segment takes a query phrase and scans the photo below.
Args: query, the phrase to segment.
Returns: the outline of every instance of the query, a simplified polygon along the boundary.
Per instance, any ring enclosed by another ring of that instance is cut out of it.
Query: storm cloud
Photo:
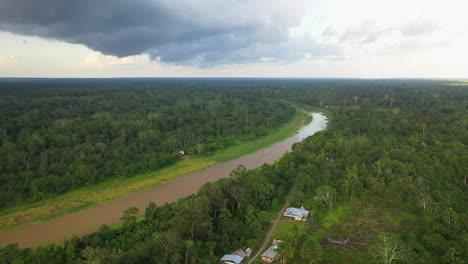
[[[280,61],[287,61],[300,59],[306,54],[319,57],[330,52],[308,36],[291,37],[289,33],[291,28],[300,24],[308,1],[304,0],[296,0],[292,3],[287,0],[153,0],[130,1],[126,0],[86,0],[74,1],[52,0],[2,0],[0,11],[0,30],[20,34],[64,41],[69,43],[82,44],[96,51],[120,57],[143,54],[149,54],[151,58],[177,64],[213,65],[223,63],[237,63],[257,61],[261,58],[273,58]]]

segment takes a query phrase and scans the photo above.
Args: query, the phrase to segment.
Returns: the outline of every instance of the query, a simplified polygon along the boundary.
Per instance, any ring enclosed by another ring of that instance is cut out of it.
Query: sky
[[[84,0],[76,1],[54,0],[0,0],[0,77],[251,77],[329,77],[352,78],[468,78],[468,0],[243,0]]]

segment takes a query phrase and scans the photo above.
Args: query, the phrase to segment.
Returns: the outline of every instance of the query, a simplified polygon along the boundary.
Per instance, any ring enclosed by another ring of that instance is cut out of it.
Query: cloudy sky
[[[83,0],[77,1],[55,0],[0,0],[0,77],[346,77],[369,78],[468,78],[468,0],[251,0]]]

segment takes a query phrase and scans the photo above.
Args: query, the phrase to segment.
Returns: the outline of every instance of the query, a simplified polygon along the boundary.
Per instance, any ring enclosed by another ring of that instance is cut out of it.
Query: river
[[[0,233],[0,247],[13,243],[19,243],[20,247],[31,247],[52,243],[61,243],[75,235],[80,236],[97,231],[102,224],[111,225],[118,223],[123,211],[128,208],[134,206],[138,208],[143,213],[148,203],[152,201],[159,205],[170,203],[194,193],[205,183],[228,177],[231,171],[242,163],[247,169],[252,169],[267,163],[273,163],[280,158],[287,152],[291,150],[293,144],[326,128],[327,120],[323,114],[314,112],[310,114],[314,117],[311,123],[301,128],[295,136],[285,139],[257,152],[243,156],[239,158],[218,164],[197,172],[155,186],[149,189],[131,194],[76,212],[57,217],[44,222],[30,224],[23,227]]]

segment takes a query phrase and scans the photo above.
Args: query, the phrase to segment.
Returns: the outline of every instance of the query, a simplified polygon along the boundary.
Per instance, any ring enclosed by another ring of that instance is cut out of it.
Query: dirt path
[[[289,201],[286,201],[282,208],[279,212],[277,217],[274,223],[271,227],[266,236],[261,246],[257,251],[256,253],[252,258],[247,264],[249,264],[253,263],[258,256],[264,251],[266,246],[269,242],[274,231],[284,211],[287,207],[289,205]]]

